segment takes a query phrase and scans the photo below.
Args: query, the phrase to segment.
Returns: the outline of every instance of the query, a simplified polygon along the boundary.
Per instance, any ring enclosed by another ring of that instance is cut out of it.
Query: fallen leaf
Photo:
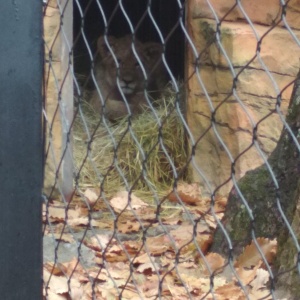
[[[99,196],[99,194],[97,194],[94,190],[90,189],[86,189],[84,193],[84,195],[88,201],[89,204],[93,204],[98,200]]]
[[[257,291],[258,290],[265,287],[267,282],[269,281],[269,276],[270,276],[269,272],[261,268],[256,271],[256,276],[254,280],[250,283],[250,286],[252,286],[252,289]]]
[[[61,233],[53,233],[54,237],[56,240],[60,240],[64,242],[70,243],[74,242],[74,238],[71,234],[67,233],[63,233],[61,236]]]
[[[250,268],[257,265],[262,258],[254,242],[252,240],[251,244],[246,247],[244,251],[237,259],[235,263],[236,268],[237,267],[243,267]],[[277,242],[276,240],[272,240],[265,238],[257,238],[256,240],[259,246],[261,251],[264,255],[268,263],[272,262],[276,254],[277,246]]]
[[[113,208],[118,210],[120,211],[125,209],[130,210],[134,209],[135,210],[140,208],[144,206],[148,206],[148,204],[144,202],[133,194],[129,195],[130,194],[126,191],[122,191],[122,192],[117,193],[117,195],[110,200],[110,203]]]
[[[138,232],[138,231],[140,228],[140,223],[136,221],[128,221],[125,223],[119,223],[117,227],[118,227],[118,230],[122,233],[131,233]]]
[[[229,282],[231,283],[224,284],[215,289],[215,294],[219,296],[218,299],[227,300],[242,300],[247,299],[244,293],[241,289],[240,287],[236,286],[234,282]]]
[[[248,285],[255,277],[258,269],[261,265],[261,263],[260,263],[257,265],[252,269],[246,269],[242,267],[241,268],[237,268],[236,270],[238,277],[238,278],[244,285]]]
[[[159,267],[158,264],[154,263],[154,265],[152,262],[148,262],[148,263],[141,264],[139,267],[138,265],[137,272],[142,273],[146,273],[149,275],[150,275],[149,272],[150,270],[152,274],[153,273],[155,272],[155,267],[157,271],[158,269],[159,271]]]
[[[67,215],[68,222],[69,222],[73,225],[80,224],[80,221],[74,221],[77,220],[81,220],[81,218],[85,218],[87,220],[87,216],[81,217],[86,214],[86,209],[81,209],[83,208],[78,207],[75,209],[67,209],[67,211],[65,207],[54,207],[50,206],[48,209],[48,213],[50,221],[54,222],[57,221],[65,221]],[[88,222],[84,221],[84,225]]]
[[[68,292],[68,279],[64,276],[58,276],[52,275],[51,277],[51,273],[45,269],[44,270],[43,274],[44,282],[48,283],[48,280],[49,282],[48,286],[51,291],[56,294],[63,294]]]
[[[160,236],[147,238],[146,243],[147,248],[153,256],[161,255],[163,253],[167,251],[170,247],[170,240],[166,235],[162,235]]]
[[[101,250],[106,248],[111,239],[110,238],[108,235],[99,235],[101,234],[91,237],[91,238],[89,241],[84,243],[86,246],[96,251],[101,251]],[[113,239],[112,243],[114,241]]]
[[[55,293],[50,290],[48,291],[47,300],[67,300],[67,297],[64,295],[60,295]]]
[[[210,273],[206,266],[207,264],[209,267],[211,272],[215,272],[217,270],[220,272],[224,266],[225,259],[220,255],[216,253],[208,253],[205,257],[205,261],[202,257],[199,261],[199,262],[203,268],[205,268],[204,272],[206,273],[204,274],[210,275]]]
[[[183,203],[191,205],[198,205],[196,204],[202,200],[200,185],[196,183],[191,184],[183,183],[185,182],[178,184],[176,191],[171,192],[169,196],[168,197],[169,201],[178,203],[180,198]]]
[[[87,217],[79,217],[77,218],[72,218],[68,219],[67,223],[68,223],[69,226],[75,226],[86,225],[90,222],[89,221]]]
[[[146,263],[151,262],[149,255],[146,253],[143,254],[138,256],[132,261],[135,264],[142,264]]]
[[[111,220],[101,221],[92,219],[91,222],[91,226],[94,227],[95,227],[103,229],[113,229],[113,220]]]

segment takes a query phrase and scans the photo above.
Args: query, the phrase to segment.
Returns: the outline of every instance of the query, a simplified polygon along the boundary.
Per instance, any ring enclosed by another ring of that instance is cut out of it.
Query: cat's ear
[[[102,58],[106,57],[111,54],[108,47],[107,42],[106,44],[104,36],[100,36],[97,41],[97,48],[99,53]],[[112,36],[107,36],[107,40],[110,47],[113,48],[115,47],[116,42],[116,38]]]
[[[161,55],[163,52],[163,45],[153,42],[148,42],[144,44],[143,48],[143,52],[145,57],[149,62],[154,63],[161,59]]]

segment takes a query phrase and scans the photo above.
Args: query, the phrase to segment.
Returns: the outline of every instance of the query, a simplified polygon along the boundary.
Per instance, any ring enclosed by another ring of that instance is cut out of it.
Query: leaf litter
[[[100,193],[88,188],[84,193],[86,203],[79,198],[69,205],[67,211],[61,202],[54,201],[43,207],[44,235],[50,235],[60,243],[70,244],[74,242],[73,234],[88,231],[95,234],[85,234],[80,243],[94,254],[93,264],[84,265],[82,256],[72,257],[66,262],[44,262],[44,298],[49,300],[64,299],[144,299],[201,299],[235,300],[247,299],[240,283],[244,286],[249,299],[272,299],[268,288],[269,274],[254,241],[244,249],[243,253],[235,259],[234,266],[238,279],[234,275],[226,276],[224,270],[228,265],[227,260],[219,254],[208,251],[213,239],[214,231],[217,225],[216,218],[222,219],[227,201],[226,197],[216,196],[213,207],[210,199],[203,197],[197,184],[181,183],[175,192],[171,192],[159,206],[151,204],[125,191],[120,192],[110,199],[108,208],[101,202]],[[257,238],[256,242],[268,263],[272,265],[276,252],[277,242],[266,238]],[[99,219],[91,217],[96,213],[100,213]]]

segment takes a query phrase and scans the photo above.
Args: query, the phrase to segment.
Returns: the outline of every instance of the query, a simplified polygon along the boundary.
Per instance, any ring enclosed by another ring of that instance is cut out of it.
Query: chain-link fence
[[[300,21],[299,1],[249,1],[155,0],[96,0],[84,1],[52,0],[44,3],[45,75],[44,81],[45,173],[43,214],[44,274],[44,298],[49,299],[296,299],[300,296],[299,283],[299,164],[299,115],[300,79],[299,75]]]

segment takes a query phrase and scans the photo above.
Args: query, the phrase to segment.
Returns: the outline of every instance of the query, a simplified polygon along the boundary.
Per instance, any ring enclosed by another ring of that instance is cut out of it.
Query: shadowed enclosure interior
[[[87,79],[91,69],[91,62],[87,47],[90,47],[91,53],[95,54],[96,48],[97,38],[105,33],[105,24],[98,3],[100,3],[106,18],[107,24],[107,33],[118,38],[131,33],[130,26],[121,8],[118,0],[86,1],[82,0],[74,1],[74,60],[75,72],[78,76],[79,81],[87,88],[94,89],[92,81]],[[184,35],[180,26],[179,20],[180,12],[177,1],[171,0],[166,0],[162,1],[158,0],[152,1],[149,8],[149,0],[124,0],[122,4],[138,39],[142,42],[146,42],[150,41],[157,42],[161,42],[158,32],[148,14],[146,9],[150,9],[161,34],[165,41],[166,45],[165,52],[168,65],[175,79],[179,80],[183,78],[184,68]],[[83,37],[82,30],[87,40],[88,46]],[[81,18],[80,10],[84,16]]]
[[[117,190],[124,186],[124,175],[131,184],[139,178],[141,161],[136,158],[138,146],[126,131],[127,125],[120,125],[116,131],[120,136],[120,141],[115,137],[118,144],[118,151],[113,148],[114,143],[102,122],[98,111],[88,109],[89,105],[85,105],[91,98],[88,92],[95,89],[95,84],[91,76],[92,65],[91,54],[95,60],[95,67],[93,71],[97,71],[98,58],[97,53],[97,39],[104,34],[118,38],[132,34],[132,29],[137,39],[142,43],[152,42],[165,45],[164,54],[166,61],[163,66],[179,84],[184,79],[185,37],[182,27],[184,23],[184,12],[177,1],[173,0],[161,1],[150,1],[146,0],[138,1],[129,0],[121,1],[116,0],[110,1],[106,0],[100,1],[92,0],[90,1],[75,1],[73,8],[73,46],[75,75],[83,94],[84,117],[90,127],[91,132],[97,127],[96,133],[92,138],[92,159],[90,163],[85,163],[83,168],[80,167],[84,161],[82,154],[86,152],[84,127],[78,116],[74,126],[75,139],[74,150],[77,169],[81,170],[78,176],[81,186],[101,186],[101,190],[105,190],[106,195],[112,195]],[[178,172],[186,168],[186,155],[184,147],[185,138],[182,124],[179,115],[174,112],[172,107],[175,100],[175,92],[166,87],[164,92],[171,94],[160,98],[161,109],[155,111],[156,117],[164,119],[159,132],[157,119],[147,112],[139,117],[135,116],[132,126],[141,146],[139,150],[146,152],[147,175],[157,189],[164,192],[169,189],[174,177],[172,163]],[[125,175],[119,174],[116,166],[113,165],[113,156],[115,152],[119,160],[127,163],[119,164]],[[136,190],[150,190],[141,178],[134,186]],[[167,156],[161,146],[157,142],[159,134],[162,138],[169,152]],[[102,174],[108,174],[109,177],[101,178],[94,172],[95,168],[100,169]],[[180,98],[180,102],[183,108],[184,99]],[[166,156],[173,157],[170,162]],[[106,168],[114,171],[109,173]],[[121,138],[125,133],[126,139]]]

